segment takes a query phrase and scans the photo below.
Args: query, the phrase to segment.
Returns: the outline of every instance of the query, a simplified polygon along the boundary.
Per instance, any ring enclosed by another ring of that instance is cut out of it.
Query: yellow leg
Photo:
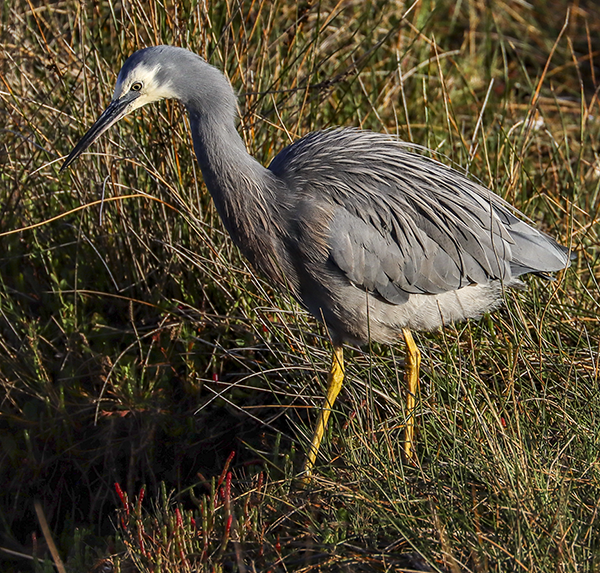
[[[331,368],[328,378],[328,384],[326,401],[319,415],[302,473],[302,479],[305,481],[311,476],[318,452],[328,421],[334,403],[342,387],[344,378],[343,346],[334,346]]]
[[[406,403],[407,407],[407,417],[405,433],[405,444],[404,449],[406,461],[413,461],[415,458],[415,448],[414,444],[416,399],[419,386],[419,372],[421,359],[421,355],[412,336],[411,332],[407,329],[403,329],[403,333],[406,345],[405,376],[405,380],[407,384],[407,399]]]

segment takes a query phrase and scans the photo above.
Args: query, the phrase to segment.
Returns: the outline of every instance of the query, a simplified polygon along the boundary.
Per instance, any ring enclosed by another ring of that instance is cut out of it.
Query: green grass
[[[51,534],[67,571],[243,571],[600,571],[599,225],[600,187],[598,88],[600,84],[600,11],[592,2],[426,1],[413,5],[385,1],[279,1],[57,2],[46,6],[15,0],[2,4],[2,57],[0,61],[0,358],[0,566],[6,573],[56,570],[46,544]],[[252,272],[225,234],[196,166],[182,106],[168,101],[136,114],[106,135],[66,173],[58,175],[61,160],[109,102],[119,65],[138,47],[170,42],[193,50],[224,71],[240,95],[241,131],[251,152],[265,164],[287,143],[313,130],[342,125],[389,132],[434,150],[442,161],[459,166],[504,197],[578,254],[571,268],[553,283],[532,278],[527,291],[507,294],[506,307],[483,319],[415,337],[423,353],[418,423],[418,465],[403,464],[404,390],[401,346],[349,350],[346,385],[338,403],[308,492],[293,486],[322,397],[331,352],[326,333],[303,310]],[[44,535],[39,514],[45,515],[49,529]]]

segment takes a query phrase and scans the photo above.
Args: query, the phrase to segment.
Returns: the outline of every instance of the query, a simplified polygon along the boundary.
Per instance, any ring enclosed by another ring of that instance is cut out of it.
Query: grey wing
[[[409,203],[399,208],[394,204],[391,209],[377,211],[378,217],[369,210],[355,211],[342,206],[335,210],[330,226],[329,243],[331,258],[353,283],[371,292],[375,292],[391,303],[399,304],[406,301],[410,294],[437,294],[463,287],[473,283],[485,284],[491,279],[509,280],[511,276],[511,239],[500,225],[493,233],[494,222],[488,214],[484,222],[466,211],[461,213],[456,204],[448,206],[429,202],[417,208]],[[380,219],[382,213],[386,214],[388,221]]]
[[[484,284],[494,279],[504,281],[508,285],[523,273],[555,271],[568,266],[567,250],[517,217],[511,207],[495,194],[440,163],[410,152],[398,142],[380,134],[350,130],[339,130],[312,134],[290,147],[273,162],[269,169],[285,173],[306,190],[305,201],[328,202],[330,215],[326,239],[330,259],[352,283],[394,304],[405,303],[411,293],[435,294],[458,289],[473,283]]]

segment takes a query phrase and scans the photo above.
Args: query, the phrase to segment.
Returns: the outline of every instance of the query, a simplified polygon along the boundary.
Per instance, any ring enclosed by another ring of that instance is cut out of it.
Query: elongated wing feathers
[[[406,145],[385,135],[348,129],[312,133],[284,150],[274,159],[269,169],[284,181],[294,194],[298,213],[303,213],[302,202],[322,204],[329,218],[324,240],[329,257],[353,283],[395,304],[405,303],[411,293],[442,293],[475,283],[484,284],[497,278],[509,284],[521,274],[529,272],[552,272],[569,265],[567,250],[519,218],[520,214],[497,195],[442,164],[407,150]],[[297,249],[305,253],[312,248],[323,250],[323,245],[310,244],[311,238],[303,234]],[[311,221],[303,221],[303,227],[310,227]]]

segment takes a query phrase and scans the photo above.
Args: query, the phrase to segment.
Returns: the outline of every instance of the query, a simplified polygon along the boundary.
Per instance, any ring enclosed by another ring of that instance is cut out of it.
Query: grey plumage
[[[430,330],[456,320],[477,317],[501,304],[503,288],[520,285],[521,274],[554,272],[569,266],[568,250],[523,220],[523,216],[497,195],[445,165],[410,151],[407,145],[390,136],[354,129],[340,129],[311,133],[278,153],[267,170],[248,154],[235,126],[236,97],[225,77],[198,56],[180,48],[161,46],[137,51],[122,66],[110,106],[70,154],[63,169],[117,120],[140,106],[165,98],[177,98],[188,108],[195,152],[208,188],[227,231],[249,261],[268,278],[287,287],[319,320],[324,320],[335,342],[395,341],[403,329]]]

